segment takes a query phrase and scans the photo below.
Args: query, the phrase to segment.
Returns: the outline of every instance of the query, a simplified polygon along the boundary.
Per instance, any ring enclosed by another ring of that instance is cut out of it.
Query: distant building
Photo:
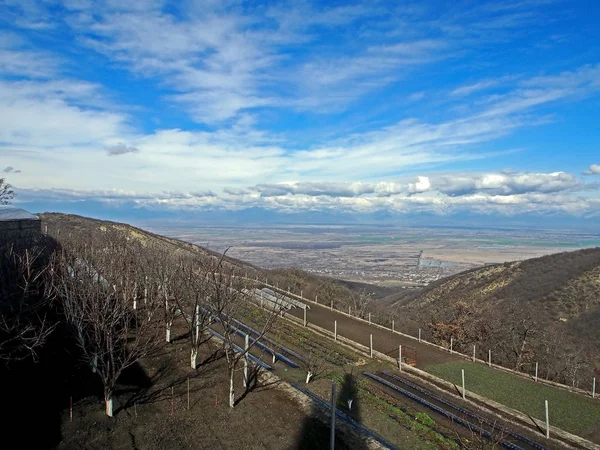
[[[41,222],[40,218],[24,210],[11,205],[0,205],[0,241],[10,240],[41,233]]]

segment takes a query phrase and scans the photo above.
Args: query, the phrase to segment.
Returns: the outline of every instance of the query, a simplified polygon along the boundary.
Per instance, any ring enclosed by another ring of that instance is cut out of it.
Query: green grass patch
[[[541,420],[545,420],[544,401],[548,399],[550,424],[572,433],[579,435],[597,426],[600,422],[600,402],[580,395],[570,393],[566,391],[493,369],[481,364],[464,361],[429,366],[424,369],[430,373],[461,387],[461,369],[465,369],[465,385],[466,389]]]

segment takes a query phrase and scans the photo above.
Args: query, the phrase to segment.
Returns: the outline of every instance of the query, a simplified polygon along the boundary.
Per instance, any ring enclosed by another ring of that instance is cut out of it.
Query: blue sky
[[[444,216],[465,213],[492,216],[564,216],[593,220],[600,211],[600,2],[543,0],[521,1],[310,2],[185,1],[170,3],[157,0],[90,2],[84,0],[54,1],[0,0],[0,174],[16,188],[18,204],[51,210],[87,211],[86,204],[100,205],[98,214],[114,210],[195,213],[201,211],[258,208],[277,213],[326,212],[330,214],[370,214],[383,211],[398,215],[423,213]]]

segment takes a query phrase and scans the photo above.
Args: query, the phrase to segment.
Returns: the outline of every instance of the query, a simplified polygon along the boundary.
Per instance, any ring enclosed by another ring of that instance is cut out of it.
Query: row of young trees
[[[119,230],[88,233],[74,231],[55,236],[57,240],[41,235],[0,245],[0,358],[9,361],[34,355],[60,320],[67,326],[80,351],[81,361],[100,377],[103,385],[106,415],[113,416],[113,397],[119,377],[128,368],[172,340],[173,323],[177,320],[186,327],[190,352],[190,366],[197,369],[200,346],[207,341],[206,333],[209,326],[221,335],[221,352],[226,358],[230,390],[229,405],[235,406],[235,375],[244,369],[246,387],[249,376],[248,351],[270,330],[281,311],[281,304],[276,302],[267,309],[257,309],[254,318],[261,328],[242,351],[235,351],[237,319],[250,300],[243,279],[234,275],[234,269],[223,257],[208,256],[181,250],[176,251],[160,242],[143,241],[129,237]]]

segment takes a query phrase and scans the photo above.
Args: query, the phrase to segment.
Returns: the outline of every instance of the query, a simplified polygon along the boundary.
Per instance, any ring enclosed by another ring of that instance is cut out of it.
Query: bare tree
[[[229,406],[233,408],[235,404],[235,374],[239,369],[239,363],[243,359],[247,362],[249,352],[254,346],[273,326],[278,317],[283,310],[283,301],[270,302],[263,308],[253,307],[256,311],[256,318],[259,328],[256,335],[252,337],[247,347],[235,349],[238,324],[237,320],[244,309],[248,308],[251,297],[247,290],[242,286],[242,280],[233,276],[232,270],[223,263],[224,254],[218,261],[213,261],[213,265],[207,273],[208,301],[214,323],[223,338],[223,348],[226,356],[229,379]]]
[[[54,248],[52,240],[40,235],[22,239],[12,242],[0,242],[0,358],[6,362],[18,360],[31,356],[35,359],[39,348],[43,345],[55,326],[55,321],[49,318],[49,304],[52,299],[51,292],[48,288],[48,260]]]
[[[10,202],[14,197],[14,191],[12,190],[12,186],[6,182],[4,178],[0,178],[0,205],[4,205],[12,203]]]
[[[364,318],[368,313],[368,308],[372,301],[372,297],[371,294],[367,293],[365,289],[363,289],[359,292],[351,292],[349,296],[349,300],[351,309],[357,317]]]
[[[148,354],[156,345],[158,327],[154,320],[147,320],[157,315],[144,313],[156,308],[158,304],[146,302],[138,308],[133,309],[133,296],[138,296],[137,284],[141,274],[137,270],[135,252],[140,250],[133,243],[113,238],[98,245],[80,245],[65,250],[55,258],[53,269],[55,289],[61,300],[66,321],[73,329],[75,339],[81,351],[83,359],[101,378],[104,388],[104,397],[107,415],[113,417],[113,394],[118,379],[122,372]]]
[[[202,260],[188,260],[180,261],[178,275],[181,280],[182,292],[175,296],[175,302],[178,310],[183,317],[188,329],[188,333],[190,348],[190,364],[192,369],[197,369],[197,358],[200,346],[203,341],[202,337],[209,325],[213,313],[218,312],[213,310],[208,301],[210,278],[210,263]]]
[[[304,366],[307,372],[306,380],[306,384],[310,384],[310,381],[314,380],[326,373],[328,365],[327,364],[328,354],[324,354],[315,349],[311,349],[305,356],[304,362]]]

